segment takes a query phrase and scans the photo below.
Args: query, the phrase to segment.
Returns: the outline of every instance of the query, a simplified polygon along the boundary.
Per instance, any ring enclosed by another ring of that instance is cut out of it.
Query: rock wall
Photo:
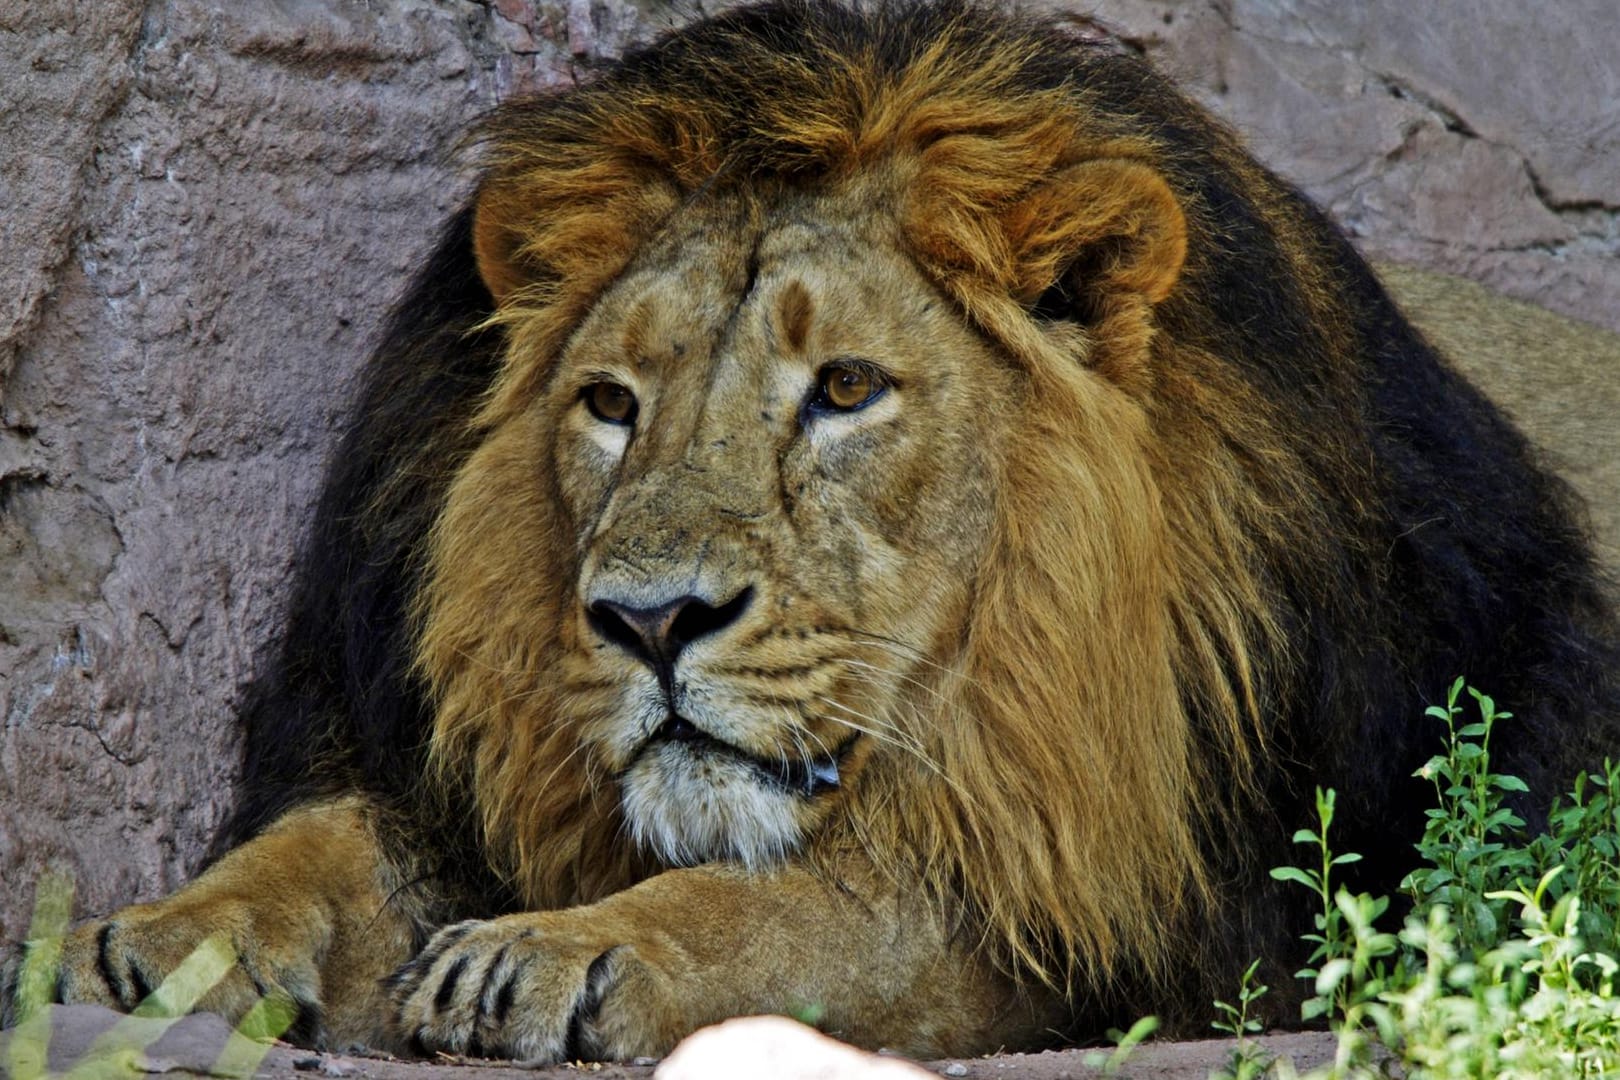
[[[306,520],[355,370],[387,304],[466,185],[452,158],[464,121],[505,95],[569,82],[584,62],[691,15],[652,0],[288,0],[224,4],[198,0],[0,0],[0,716],[0,941],[24,934],[36,875],[53,864],[76,878],[81,915],[163,893],[185,880],[230,803],[236,748],[231,709],[278,627],[294,543]],[[1535,7],[1504,0],[1449,6],[1444,18],[1409,0],[1101,0],[1078,29],[1111,34],[1180,75],[1203,100],[1248,132],[1259,154],[1326,203],[1370,252],[1465,273],[1519,296],[1620,330],[1620,66],[1620,11],[1608,0],[1571,0]]]

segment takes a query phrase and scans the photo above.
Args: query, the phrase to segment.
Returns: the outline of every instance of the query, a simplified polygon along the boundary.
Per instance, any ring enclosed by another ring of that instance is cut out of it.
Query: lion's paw
[[[109,918],[82,925],[63,939],[50,1000],[65,1004],[97,1004],[128,1012],[143,1004],[165,1015],[196,1010],[216,1012],[236,1024],[259,1006],[257,1028],[305,1044],[319,1043],[321,1031],[320,980],[312,955],[298,947],[261,940],[254,933],[249,908],[234,903],[179,907],[164,902],[128,907]],[[7,1010],[15,1013],[18,1003],[9,1001]],[[24,949],[38,949],[41,943],[29,943]]]
[[[533,1062],[622,1059],[667,1049],[653,1034],[656,1010],[649,999],[650,971],[631,944],[610,942],[561,924],[554,916],[522,915],[463,922],[442,929],[416,957],[392,977],[396,1006],[396,1033],[423,1057],[437,1051],[480,1057],[504,1057]]]

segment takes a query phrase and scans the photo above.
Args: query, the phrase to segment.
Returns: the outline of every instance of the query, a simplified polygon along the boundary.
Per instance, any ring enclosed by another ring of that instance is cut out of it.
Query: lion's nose
[[[589,604],[586,617],[594,630],[605,639],[620,646],[650,665],[665,679],[670,675],[677,657],[686,646],[699,638],[719,632],[736,621],[751,602],[752,588],[745,588],[718,607],[697,596],[687,595],[652,607],[642,607],[600,598]]]

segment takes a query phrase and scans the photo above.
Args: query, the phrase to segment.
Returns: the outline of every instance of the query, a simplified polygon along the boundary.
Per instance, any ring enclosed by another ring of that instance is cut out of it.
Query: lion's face
[[[723,856],[758,863],[792,851],[853,783],[873,746],[906,742],[895,711],[927,695],[959,647],[975,569],[992,522],[990,462],[1011,373],[900,251],[880,219],[806,199],[775,206],[751,221],[736,204],[687,215],[648,246],[577,327],[535,405],[518,421],[534,472],[555,476],[558,522],[577,556],[574,591],[562,638],[561,680],[569,714],[591,754],[618,779],[623,811],[636,837],[668,862],[689,863]]]

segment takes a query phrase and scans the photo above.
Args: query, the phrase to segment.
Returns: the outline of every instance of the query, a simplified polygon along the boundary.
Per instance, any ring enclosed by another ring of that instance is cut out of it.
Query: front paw
[[[608,939],[560,913],[539,913],[463,922],[441,930],[417,957],[392,977],[398,1035],[423,1057],[437,1051],[480,1057],[504,1057],[539,1063],[621,1059],[668,1050],[656,1030],[657,1009],[650,1005],[651,972],[633,945]]]
[[[127,908],[110,917],[81,926],[63,939],[51,998],[63,1004],[98,1004],[128,1012],[171,1015],[197,1010],[219,1013],[235,1024],[249,1018],[248,1027],[255,1035],[279,1035],[308,1045],[321,1041],[319,978],[311,957],[294,948],[278,948],[254,935],[247,907],[229,903],[197,907],[161,902]]]

